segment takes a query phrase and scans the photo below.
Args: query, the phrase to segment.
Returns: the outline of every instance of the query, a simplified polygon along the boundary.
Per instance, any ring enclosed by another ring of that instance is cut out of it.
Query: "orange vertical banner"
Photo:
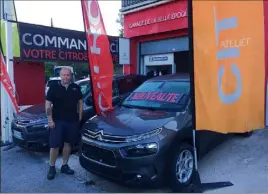
[[[194,50],[195,101],[196,109],[196,130],[209,130],[224,133],[229,133],[233,132],[242,133],[251,130],[264,128],[265,119],[265,80],[264,33],[264,14],[263,1],[193,1],[193,28]]]

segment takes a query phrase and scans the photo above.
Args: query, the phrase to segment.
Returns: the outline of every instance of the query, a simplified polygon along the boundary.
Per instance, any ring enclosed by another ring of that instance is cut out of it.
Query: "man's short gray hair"
[[[71,69],[64,67],[65,68],[61,68],[60,73],[61,75],[63,71],[68,71],[71,75],[72,73]]]

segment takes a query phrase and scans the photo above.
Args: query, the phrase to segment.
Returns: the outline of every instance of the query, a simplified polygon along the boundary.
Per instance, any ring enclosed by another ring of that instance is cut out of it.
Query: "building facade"
[[[122,7],[121,12],[124,17],[124,36],[130,39],[130,65],[124,65],[124,74],[148,74],[152,72],[161,72],[161,74],[180,73],[188,73],[188,26],[188,17],[187,0],[140,0],[122,0]]]

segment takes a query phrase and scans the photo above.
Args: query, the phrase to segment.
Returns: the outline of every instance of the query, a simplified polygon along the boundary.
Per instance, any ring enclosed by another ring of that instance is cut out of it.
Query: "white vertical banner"
[[[130,40],[126,38],[119,38],[119,64],[124,65],[129,65],[130,63]]]
[[[11,83],[15,89],[14,84],[14,79],[13,60],[13,41],[12,36],[13,32],[12,23],[7,21],[9,20],[13,20],[13,1],[3,1],[4,3],[4,11],[5,29],[6,49],[6,67]],[[3,142],[12,142],[12,138],[11,123],[13,119],[13,115],[14,111],[12,102],[8,97],[7,93],[5,91],[4,99],[4,103],[7,102],[7,107],[6,107],[8,114],[5,116],[8,117],[8,121],[5,117],[5,123],[8,122],[8,123],[3,130],[4,130],[5,137],[2,138]]]

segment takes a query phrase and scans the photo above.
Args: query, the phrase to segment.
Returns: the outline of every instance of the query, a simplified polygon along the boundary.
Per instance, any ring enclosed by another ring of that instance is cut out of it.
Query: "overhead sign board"
[[[63,61],[84,62],[88,62],[88,58],[87,45],[86,39],[85,32],[69,30],[57,28],[38,25],[29,24],[25,23],[18,23],[19,30],[20,44],[20,55],[22,60],[45,61]],[[108,36],[109,41],[110,45],[110,51],[114,62],[119,62],[119,37]]]

